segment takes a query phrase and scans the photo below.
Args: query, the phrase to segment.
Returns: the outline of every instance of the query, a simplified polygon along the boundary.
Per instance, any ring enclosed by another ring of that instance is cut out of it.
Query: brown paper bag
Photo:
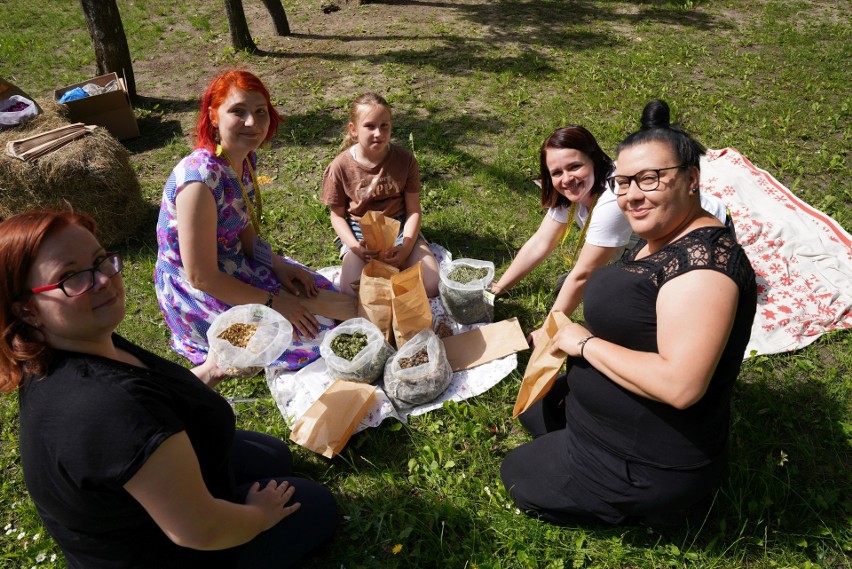
[[[384,334],[387,341],[391,343],[392,333],[392,301],[393,293],[390,279],[400,271],[396,268],[376,260],[371,260],[363,269],[358,288],[357,316],[365,318],[377,326]]]
[[[397,349],[401,348],[406,342],[419,332],[432,326],[432,315],[429,302],[422,279],[422,263],[418,263],[391,277],[393,295],[392,299],[393,315],[393,330]]]
[[[369,409],[370,403],[376,391],[376,387],[368,384],[356,383],[338,379],[332,384],[295,424],[291,432],[291,440],[304,447],[331,459],[345,447],[354,429]]]
[[[364,240],[367,248],[380,251],[379,258],[384,259],[384,255],[386,251],[394,246],[399,232],[400,222],[393,218],[386,217],[382,212],[376,211],[368,211],[362,217],[359,222]]]
[[[565,354],[559,355],[551,355],[549,351],[552,345],[554,336],[559,329],[570,322],[569,318],[560,311],[554,311],[549,314],[544,326],[545,337],[540,338],[529,360],[519,391],[513,411],[513,418],[527,410],[533,404],[544,396],[551,388],[561,368],[567,357]]]
[[[443,341],[445,346],[447,357],[454,372],[469,369],[490,361],[504,357],[512,353],[529,349],[524,333],[515,317],[495,323],[486,325],[479,328],[444,338]]]
[[[325,289],[319,289],[318,295],[309,298],[305,293],[301,283],[297,283],[297,287],[303,292],[298,296],[294,296],[288,291],[282,288],[279,293],[280,296],[297,300],[308,310],[312,313],[339,321],[347,320],[358,315],[357,301],[354,297],[337,292]]]

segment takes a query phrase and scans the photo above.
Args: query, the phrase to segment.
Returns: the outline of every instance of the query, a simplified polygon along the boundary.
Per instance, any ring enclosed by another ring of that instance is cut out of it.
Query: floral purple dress
[[[217,204],[217,251],[219,269],[244,282],[268,291],[277,291],[282,285],[270,269],[244,254],[239,236],[250,222],[244,199],[236,179],[237,175],[225,160],[204,149],[196,149],[176,165],[165,185],[157,226],[158,257],[155,268],[155,287],[159,305],[171,330],[171,345],[175,351],[196,364],[202,364],[208,352],[207,331],[215,318],[231,306],[195,288],[189,283],[182,262],[179,246],[175,204],[177,193],[189,183],[200,182],[207,185]],[[292,370],[297,370],[320,357],[319,350],[321,336],[311,341],[295,334],[291,346],[272,366]],[[254,189],[250,175],[246,170],[242,180],[250,200],[254,200]],[[311,272],[319,288],[334,289],[332,283],[317,273]],[[335,325],[332,320],[317,316],[324,332]],[[253,168],[256,163],[256,154],[250,153],[249,158]],[[305,268],[292,259],[284,258],[285,262]]]

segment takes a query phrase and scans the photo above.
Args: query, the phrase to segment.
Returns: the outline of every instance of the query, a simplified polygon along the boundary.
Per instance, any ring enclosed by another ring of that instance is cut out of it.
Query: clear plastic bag
[[[429,402],[442,394],[450,384],[453,374],[452,368],[447,358],[443,342],[431,329],[425,329],[414,336],[386,363],[384,374],[384,391],[393,402],[402,407],[413,406]],[[411,358],[425,348],[429,360],[422,364],[404,369],[400,364],[403,359]]]
[[[365,318],[353,318],[343,322],[333,329],[327,332],[320,346],[320,355],[325,361],[332,378],[363,383],[372,383],[380,378],[388,358],[394,353],[394,349],[385,339],[383,332],[375,325]],[[361,333],[367,337],[367,344],[352,360],[336,355],[330,344],[339,336],[345,334],[350,334]]]
[[[14,95],[0,103],[0,129],[19,125],[30,120],[38,115],[38,109],[34,102],[20,95]],[[7,111],[9,109],[22,104],[27,106],[16,111]]]
[[[482,322],[491,322],[493,318],[493,296],[488,290],[494,276],[494,266],[492,262],[474,259],[462,258],[441,265],[439,289],[440,297],[444,306],[452,317],[462,324],[470,324]],[[487,269],[484,277],[465,283],[461,283],[450,279],[449,275],[458,267],[469,267],[475,269]]]
[[[293,336],[293,328],[290,322],[276,311],[261,304],[247,304],[233,307],[215,318],[207,333],[210,354],[214,357],[218,367],[229,375],[241,377],[250,377],[277,360],[291,344]],[[257,327],[245,347],[240,347],[219,336],[234,324],[252,325]]]

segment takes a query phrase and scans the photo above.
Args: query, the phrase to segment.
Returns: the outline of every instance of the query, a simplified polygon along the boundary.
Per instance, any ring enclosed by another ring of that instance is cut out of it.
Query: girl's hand
[[[314,339],[318,334],[320,330],[320,325],[315,316],[308,310],[295,298],[283,298],[280,296],[275,296],[273,300],[273,304],[272,308],[284,316],[293,326],[296,332],[303,337]]]
[[[559,329],[554,338],[553,344],[550,350],[551,354],[555,355],[560,351],[572,357],[580,357],[581,347],[578,342],[590,335],[589,331],[578,323],[570,323]]]
[[[369,263],[371,260],[379,258],[380,251],[367,248],[366,244],[363,240],[359,242],[357,247],[351,249],[352,252],[361,259],[365,263]]]
[[[397,268],[402,268],[408,260],[411,254],[415,240],[409,238],[405,238],[402,244],[392,247],[385,251],[382,256],[384,262]]]
[[[245,503],[250,506],[258,508],[263,512],[265,520],[263,531],[267,530],[273,527],[283,519],[297,511],[300,507],[300,502],[295,502],[287,506],[295,492],[295,488],[286,481],[282,481],[279,485],[275,480],[270,480],[262,489],[259,482],[255,482],[248,492]]]
[[[308,298],[316,296],[318,291],[312,275],[304,269],[298,266],[287,263],[275,271],[276,275],[284,288],[298,297],[301,293],[301,288],[305,288],[304,289]],[[301,287],[296,285],[301,283]]]

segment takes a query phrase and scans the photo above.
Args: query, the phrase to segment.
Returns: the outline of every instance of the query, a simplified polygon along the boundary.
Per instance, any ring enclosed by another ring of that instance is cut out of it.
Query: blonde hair
[[[362,107],[366,106],[373,107],[381,106],[387,110],[392,120],[392,109],[388,102],[380,95],[374,92],[367,92],[355,98],[350,104],[349,117],[349,122],[357,126],[363,114]],[[357,142],[357,137],[353,137],[350,132],[347,124],[343,141],[339,150],[346,150]]]

